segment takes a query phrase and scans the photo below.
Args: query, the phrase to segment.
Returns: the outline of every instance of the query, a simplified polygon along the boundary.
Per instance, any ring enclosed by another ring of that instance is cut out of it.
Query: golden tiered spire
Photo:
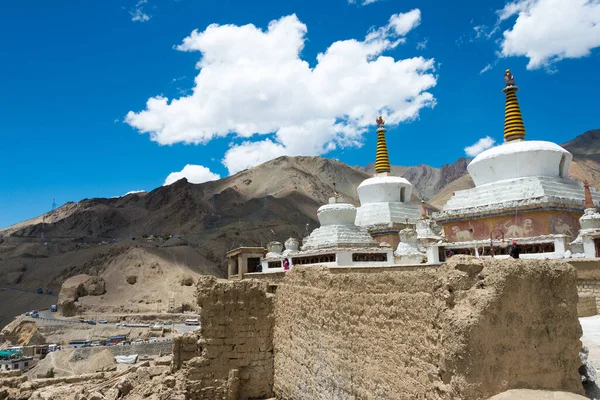
[[[504,76],[505,80],[505,87],[503,91],[506,95],[505,115],[504,132],[504,137],[506,141],[524,139],[525,135],[525,129],[516,93],[519,89],[515,84],[514,77],[510,71],[511,70],[507,70]]]
[[[378,137],[377,144],[376,154],[375,171],[377,174],[382,173],[389,173],[391,169],[390,166],[387,148],[386,144],[385,135],[386,130],[384,126],[384,121],[382,117],[383,116],[379,116],[376,121],[378,127],[377,130]]]

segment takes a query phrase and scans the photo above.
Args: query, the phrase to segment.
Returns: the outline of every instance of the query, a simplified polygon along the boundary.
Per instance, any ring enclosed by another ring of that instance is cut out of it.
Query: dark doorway
[[[250,257],[247,259],[248,271],[246,272],[250,273],[257,272],[261,272],[261,268],[260,259],[259,257]]]

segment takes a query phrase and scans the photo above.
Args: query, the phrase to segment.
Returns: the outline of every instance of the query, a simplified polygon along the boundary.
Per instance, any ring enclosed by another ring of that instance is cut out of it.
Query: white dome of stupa
[[[411,183],[403,177],[391,176],[387,176],[376,176],[365,180],[359,185],[357,189],[360,202],[361,205],[386,202],[409,202],[411,197],[413,187]]]
[[[533,141],[513,140],[492,148],[481,153],[473,159],[467,168],[476,186],[482,185],[503,180],[531,177],[567,178],[569,166],[572,159],[571,153],[555,143],[544,141]]]

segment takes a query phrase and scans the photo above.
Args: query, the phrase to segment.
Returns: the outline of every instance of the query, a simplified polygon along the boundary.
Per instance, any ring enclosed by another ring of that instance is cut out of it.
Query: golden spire
[[[510,70],[506,70],[504,77],[505,79],[505,87],[503,91],[506,95],[505,115],[504,132],[504,137],[506,141],[524,139],[525,135],[525,129],[516,93],[519,89],[515,84],[514,77]]]
[[[384,121],[382,117],[383,116],[379,116],[376,121],[378,127],[377,132],[378,137],[377,144],[376,154],[375,171],[377,174],[382,173],[389,173],[391,169],[390,166],[387,148],[386,144],[385,135],[386,130],[384,127]]]

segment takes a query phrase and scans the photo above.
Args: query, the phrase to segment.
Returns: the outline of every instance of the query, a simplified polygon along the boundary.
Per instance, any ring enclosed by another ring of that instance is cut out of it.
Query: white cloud
[[[428,39],[426,38],[424,38],[423,41],[417,43],[416,49],[421,50],[423,50],[427,48]]]
[[[361,3],[361,5],[368,5],[376,2],[380,0],[363,0]],[[356,2],[356,0],[348,0],[348,3],[351,4],[355,4]]]
[[[151,17],[150,15],[146,13],[143,9],[145,5],[146,5],[148,0],[139,0],[134,7],[134,8],[129,11],[130,14],[132,18],[132,21],[137,22],[144,22],[148,21]]]
[[[220,179],[220,175],[216,174],[212,172],[206,167],[198,165],[187,164],[181,171],[177,172],[173,172],[168,175],[164,182],[163,186],[169,185],[183,178],[185,178],[191,183],[197,184]]]
[[[495,140],[489,136],[480,139],[474,144],[463,149],[468,157],[475,157],[480,153],[490,148],[495,144]]]
[[[492,65],[491,64],[487,64],[485,67],[480,70],[480,75],[492,69]]]
[[[409,31],[413,29],[419,25],[421,20],[421,13],[419,9],[414,9],[406,13],[402,13],[396,14],[391,17],[389,21],[389,25],[395,30],[396,34],[402,36],[406,35]]]
[[[529,58],[527,69],[536,69],[549,66],[553,63],[565,58],[579,58],[589,55],[591,50],[600,46],[600,1],[596,0],[517,0],[507,4],[502,10],[498,11],[499,23],[517,15],[516,21],[510,30],[504,30],[500,53],[502,57],[517,56],[525,56]]]
[[[370,31],[363,41],[352,39],[335,42],[317,56],[317,63],[312,68],[300,56],[308,28],[294,15],[283,17],[270,23],[266,31],[251,25],[211,25],[201,32],[195,30],[176,48],[181,51],[199,51],[203,55],[197,65],[199,71],[191,94],[170,100],[161,96],[149,98],[144,111],[127,113],[125,121],[160,144],[189,143],[204,144],[215,138],[233,134],[246,140],[229,148],[223,160],[224,165],[233,173],[280,155],[321,155],[337,148],[360,146],[363,134],[373,126],[376,117],[381,113],[389,126],[417,118],[421,109],[435,106],[435,98],[427,90],[435,86],[434,60],[417,57],[397,60],[383,54],[404,42],[403,36],[420,23],[420,10],[413,10],[405,14],[392,15],[386,26]],[[261,141],[254,135],[273,135]]]

